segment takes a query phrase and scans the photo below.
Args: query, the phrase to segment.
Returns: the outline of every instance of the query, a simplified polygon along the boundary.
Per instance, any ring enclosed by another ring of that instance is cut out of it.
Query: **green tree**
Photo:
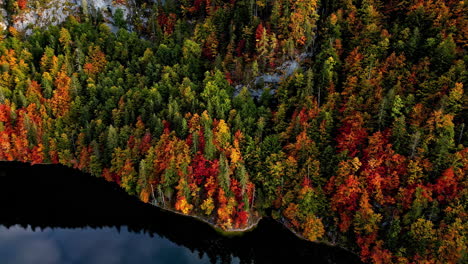
[[[226,80],[223,74],[217,69],[213,75],[207,73],[205,74],[204,87],[203,91],[200,95],[202,99],[202,103],[201,105],[202,109],[207,109],[209,114],[214,117],[220,119],[226,119],[228,113],[231,108],[231,102],[232,88]]]
[[[119,28],[126,28],[126,24],[127,24],[125,17],[124,11],[120,8],[117,8],[113,15],[114,23],[114,25],[118,27]]]

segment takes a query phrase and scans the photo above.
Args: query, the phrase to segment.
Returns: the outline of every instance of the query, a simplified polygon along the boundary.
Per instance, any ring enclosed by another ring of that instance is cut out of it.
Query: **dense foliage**
[[[424,1],[334,0],[318,2],[312,0],[238,1],[180,0],[158,5],[143,4],[143,18],[135,16],[128,22],[116,11],[115,26],[121,28],[114,34],[100,17],[85,13],[68,19],[63,25],[35,31],[28,37],[10,27],[0,42],[0,159],[40,163],[61,163],[117,182],[130,194],[139,196],[141,200],[204,218],[227,230],[246,228],[262,215],[270,215],[310,240],[324,240],[345,246],[360,254],[362,261],[376,263],[454,263],[467,261],[468,149],[466,87],[467,83],[468,9],[464,1]],[[257,77],[280,69],[283,62],[299,61],[300,67],[277,83],[263,81]],[[27,1],[18,1],[19,12],[28,8]],[[131,23],[133,32],[125,30]]]

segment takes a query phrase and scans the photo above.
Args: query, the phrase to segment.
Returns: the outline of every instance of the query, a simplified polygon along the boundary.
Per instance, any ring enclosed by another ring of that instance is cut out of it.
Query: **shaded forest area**
[[[117,183],[129,193],[148,203],[202,217],[226,230],[243,229],[263,215],[272,216],[311,241],[327,241],[344,246],[358,253],[365,263],[454,263],[467,261],[468,149],[466,86],[467,82],[468,8],[464,1],[349,1],[279,0],[239,1],[181,0],[152,5],[141,2],[141,16],[132,16],[127,22],[119,11],[114,16],[115,34],[101,19],[85,10],[58,26],[35,30],[28,37],[10,26],[0,41],[0,159],[37,163],[61,163]],[[300,58],[301,65],[294,73],[277,84],[255,82],[257,76],[273,72],[286,61]],[[30,8],[28,1],[12,4],[12,11],[20,13]]]

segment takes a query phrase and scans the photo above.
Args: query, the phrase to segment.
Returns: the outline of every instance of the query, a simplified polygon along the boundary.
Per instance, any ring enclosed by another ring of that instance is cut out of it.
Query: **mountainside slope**
[[[468,134],[466,127],[468,98],[465,92],[467,81],[468,10],[465,2],[445,1],[288,1],[211,1],[207,0],[111,2],[89,0],[85,10],[81,1],[68,7],[55,1],[21,1],[4,2],[9,24],[0,43],[0,159],[40,163],[59,163],[82,170],[118,183],[129,193],[148,203],[202,218],[226,230],[244,230],[263,216],[271,216],[309,240],[338,244],[357,252],[363,261],[371,263],[458,263],[467,260]],[[45,16],[35,19],[37,13],[51,14],[66,7],[71,13],[59,14],[56,21]],[[35,22],[29,27],[22,20]]]

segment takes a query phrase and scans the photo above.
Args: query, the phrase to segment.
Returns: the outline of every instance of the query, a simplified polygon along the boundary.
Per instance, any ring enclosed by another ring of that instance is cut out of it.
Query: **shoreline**
[[[209,225],[219,233],[229,236],[241,235],[242,233],[251,231],[256,228],[260,220],[264,218],[263,216],[258,217],[254,222],[247,226],[243,228],[234,228],[226,230],[223,229],[215,223],[213,223],[201,216],[194,214],[185,214],[174,209],[160,206],[156,204],[150,203],[145,203],[146,204],[150,205],[162,210],[182,216],[189,217],[194,219],[205,223]],[[12,160],[0,160],[0,162],[9,163],[12,167],[16,163],[32,166],[39,165],[50,166],[63,166],[63,167],[79,171],[79,172],[88,174],[91,176],[98,178],[102,178],[103,177],[96,176],[88,172],[85,172],[77,168],[70,167],[66,165],[59,163],[34,163],[22,161]],[[144,203],[143,201],[142,201],[135,196],[140,202]]]
[[[356,257],[360,255],[351,250],[336,243],[333,243],[327,240],[321,240],[311,241],[307,239],[295,230],[290,227],[286,224],[277,219],[275,219],[270,216],[258,216],[252,223],[247,226],[243,228],[234,228],[226,230],[223,229],[215,223],[213,223],[201,216],[194,214],[185,214],[171,208],[162,207],[156,204],[149,203],[145,203],[136,197],[141,203],[150,205],[154,207],[163,211],[175,214],[180,216],[187,217],[191,218],[197,221],[202,222],[206,224],[212,228],[218,233],[226,237],[241,236],[248,232],[252,231],[257,227],[261,220],[267,217],[272,219],[277,222],[283,227],[293,234],[296,237],[301,240],[316,244],[322,244],[333,247],[337,247],[341,249],[356,255]],[[11,166],[14,166],[14,163],[32,166],[38,165],[51,166],[62,166],[66,168],[75,170],[81,173],[86,173],[94,177],[98,178],[102,178],[80,170],[80,169],[67,166],[63,164],[57,163],[35,163],[20,161],[16,161],[0,160],[0,163],[7,163]],[[126,195],[130,196],[129,194]]]
[[[165,208],[155,204],[147,203],[159,209],[182,216],[187,217],[193,218],[194,219],[207,224],[211,227],[217,232],[227,236],[234,236],[241,235],[246,232],[249,232],[255,229],[258,225],[260,221],[264,217],[258,217],[254,222],[247,226],[243,228],[236,228],[225,230],[218,226],[217,224],[213,223],[206,219],[200,216],[193,214],[185,214],[175,210],[171,208]]]

